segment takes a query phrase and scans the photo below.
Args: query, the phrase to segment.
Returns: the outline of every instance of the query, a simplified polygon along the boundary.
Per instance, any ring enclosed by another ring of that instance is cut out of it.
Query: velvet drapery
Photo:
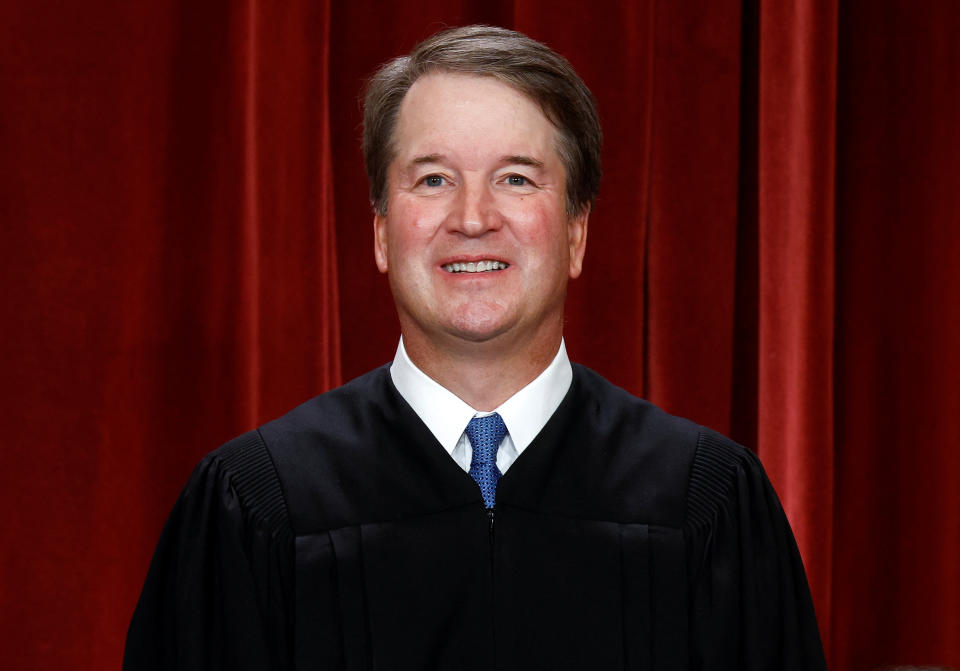
[[[760,454],[788,512],[803,553],[832,669],[868,669],[887,664],[960,664],[960,441],[954,426],[960,410],[960,44],[960,5],[950,2],[792,0],[640,1],[596,8],[562,0],[424,3],[294,1],[91,3],[40,1],[0,5],[0,212],[4,449],[0,630],[3,668],[112,668],[118,665],[125,630],[163,520],[192,467],[204,452],[314,395],[390,359],[399,336],[389,292],[371,262],[371,218],[359,149],[358,90],[374,67],[445,25],[482,22],[514,27],[548,43],[569,58],[597,96],[606,137],[603,190],[591,223],[585,274],[571,287],[566,335],[571,357],[670,410],[729,434]]]

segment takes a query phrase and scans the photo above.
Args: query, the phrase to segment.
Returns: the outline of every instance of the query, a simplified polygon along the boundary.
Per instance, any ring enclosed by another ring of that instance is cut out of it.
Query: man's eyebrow
[[[522,165],[537,168],[543,168],[544,164],[543,161],[527,155],[505,155],[500,158],[500,163],[505,164]],[[410,161],[410,165],[418,165],[440,163],[445,159],[445,156],[440,154],[429,154],[416,157]]]
[[[416,165],[438,163],[442,161],[444,155],[436,154],[429,154],[425,155],[416,157],[411,161],[411,165]]]
[[[537,168],[543,168],[544,164],[541,160],[529,156],[521,155],[509,155],[501,157],[501,162],[507,164],[522,165]]]

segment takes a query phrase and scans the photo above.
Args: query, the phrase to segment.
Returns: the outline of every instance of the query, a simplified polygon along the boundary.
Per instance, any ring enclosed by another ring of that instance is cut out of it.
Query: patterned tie
[[[490,415],[471,419],[465,431],[472,446],[472,457],[469,473],[479,486],[487,509],[494,507],[497,484],[502,474],[497,466],[496,459],[498,447],[507,433],[506,427],[499,414],[495,413]]]

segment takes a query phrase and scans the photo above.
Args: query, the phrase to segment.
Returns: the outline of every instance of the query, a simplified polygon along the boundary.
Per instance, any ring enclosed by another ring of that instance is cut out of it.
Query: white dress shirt
[[[497,456],[497,467],[504,474],[541,430],[560,404],[569,389],[572,379],[572,368],[562,340],[556,356],[540,375],[491,412],[477,411],[424,373],[408,357],[401,338],[390,372],[395,387],[444,448],[464,471],[469,471],[472,454],[472,447],[465,433],[466,426],[473,417],[499,413],[509,432],[500,445]]]

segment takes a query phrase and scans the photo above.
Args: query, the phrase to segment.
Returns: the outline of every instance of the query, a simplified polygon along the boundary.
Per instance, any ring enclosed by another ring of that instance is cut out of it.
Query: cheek
[[[540,262],[547,264],[561,263],[566,265],[567,245],[566,222],[565,211],[550,202],[531,202],[515,210],[509,218],[514,224],[514,234],[522,249],[528,250],[531,255],[547,257]]]
[[[398,202],[394,204],[390,212],[390,227],[389,231],[391,252],[406,255],[424,248],[434,236],[442,218],[433,208],[411,203]]]

